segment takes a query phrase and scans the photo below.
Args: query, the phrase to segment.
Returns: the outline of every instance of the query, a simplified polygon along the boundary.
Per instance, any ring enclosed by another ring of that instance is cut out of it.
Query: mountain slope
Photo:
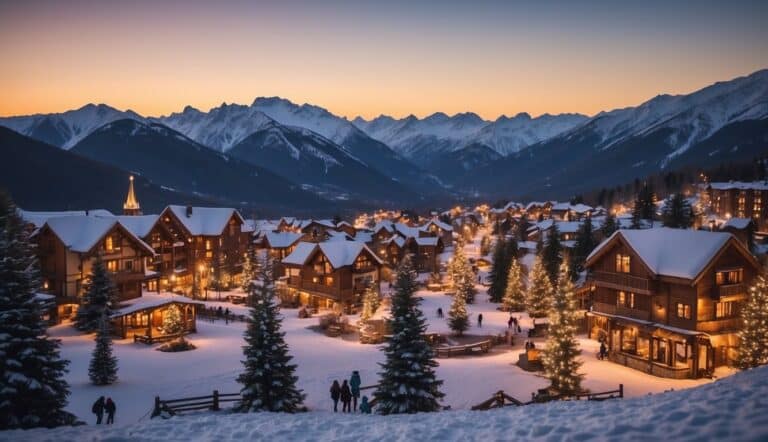
[[[301,189],[293,183],[262,168],[229,157],[199,144],[172,129],[153,123],[144,123],[132,120],[119,120],[99,128],[77,144],[71,151],[89,158],[137,172],[156,183],[185,192],[238,202],[273,207],[320,207],[324,202],[316,196]]]
[[[358,159],[387,176],[411,188],[414,192],[427,195],[442,194],[444,190],[436,179],[397,154],[385,144],[373,139],[345,119],[334,115],[322,108],[306,104],[299,106],[287,100],[275,98],[257,98],[251,106],[224,103],[206,113],[190,107],[185,108],[183,112],[155,119],[203,144],[225,152],[273,121],[285,126],[300,127],[319,134],[335,143]]]
[[[103,164],[20,134],[6,128],[0,127],[0,176],[0,187],[7,189],[20,207],[29,210],[62,210],[96,208],[104,208],[120,214],[127,190],[129,172],[110,165]],[[143,210],[147,213],[157,213],[168,204],[194,204],[201,205],[222,204],[218,201],[164,189],[141,176],[137,176],[134,183],[137,195]]]
[[[19,133],[55,146],[69,149],[96,129],[110,122],[126,118],[140,121],[144,118],[130,110],[126,111],[120,111],[104,104],[89,104],[77,109],[60,113],[0,118],[0,126],[7,127]]]

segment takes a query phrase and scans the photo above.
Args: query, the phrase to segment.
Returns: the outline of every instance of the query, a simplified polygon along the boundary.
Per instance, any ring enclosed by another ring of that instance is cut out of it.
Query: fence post
[[[619,397],[622,398],[623,398],[624,394],[624,389],[623,384],[620,384],[619,387]]]
[[[160,404],[160,400],[159,396],[155,396],[154,407],[152,414],[151,413],[151,418],[153,418],[160,415],[161,411]]]
[[[215,411],[219,411],[219,394],[218,390],[213,390],[213,401],[212,410]]]

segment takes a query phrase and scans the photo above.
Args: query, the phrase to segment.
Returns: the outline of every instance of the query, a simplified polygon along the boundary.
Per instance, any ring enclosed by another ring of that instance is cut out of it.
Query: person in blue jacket
[[[358,404],[358,399],[360,396],[360,392],[361,380],[359,372],[356,370],[354,370],[349,381],[352,396],[353,404],[353,411],[356,412]]]
[[[368,397],[367,396],[363,396],[360,405],[360,412],[364,414],[371,414],[371,409],[370,405],[368,401]]]

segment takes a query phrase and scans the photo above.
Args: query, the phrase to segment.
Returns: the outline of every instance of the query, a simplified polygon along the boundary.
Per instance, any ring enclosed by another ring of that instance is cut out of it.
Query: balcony
[[[595,284],[599,286],[618,290],[622,290],[642,294],[651,294],[651,281],[648,279],[634,276],[622,273],[596,271],[591,273],[590,278]]]
[[[141,281],[145,280],[145,275],[143,272],[131,271],[121,271],[117,272],[111,272],[110,274],[115,283],[123,283]]]
[[[595,312],[621,316],[636,319],[648,321],[651,320],[650,312],[644,310],[634,309],[607,303],[595,302],[593,305],[593,311]]]
[[[741,283],[731,284],[718,286],[715,292],[716,298],[719,299],[726,297],[736,296],[741,295],[746,295],[747,291],[745,284]]]
[[[306,291],[336,300],[350,299],[353,295],[353,289],[340,289],[337,282],[330,286],[309,281],[303,280],[299,277],[295,276],[291,276],[288,281],[288,286],[295,289]]]
[[[728,318],[704,321],[698,321],[696,327],[697,331],[709,333],[718,333],[732,331],[738,331],[741,327],[741,319],[737,317],[731,317],[733,318]]]

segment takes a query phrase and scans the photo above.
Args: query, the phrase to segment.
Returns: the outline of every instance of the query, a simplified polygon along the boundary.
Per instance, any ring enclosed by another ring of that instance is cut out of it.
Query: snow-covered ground
[[[432,440],[438,441],[469,440],[589,440],[760,441],[768,440],[768,367],[762,367],[696,388],[628,399],[599,402],[575,401],[533,405],[485,411],[452,411],[424,414],[389,416],[336,414],[328,412],[315,412],[292,415],[267,413],[245,414],[210,413],[143,422],[128,426],[100,427],[92,426],[0,433],[0,439],[19,441],[44,441],[95,440],[130,441],[207,440],[221,442],[251,440],[332,440],[336,441],[385,440],[389,441]]]

